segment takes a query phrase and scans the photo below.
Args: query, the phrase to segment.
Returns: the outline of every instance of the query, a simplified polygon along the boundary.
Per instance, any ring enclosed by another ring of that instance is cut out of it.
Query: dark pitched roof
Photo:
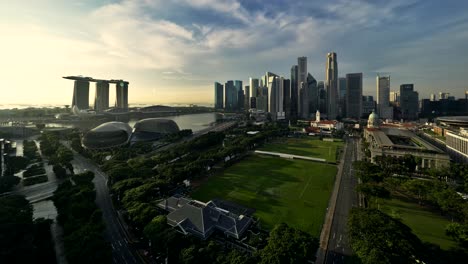
[[[173,196],[159,203],[157,206],[170,212],[167,217],[168,224],[174,227],[177,226],[185,233],[190,233],[205,239],[216,229],[221,231],[228,235],[239,238],[253,220],[250,217],[242,215],[237,215],[217,206],[214,202],[211,201],[207,203],[189,199],[179,196]]]

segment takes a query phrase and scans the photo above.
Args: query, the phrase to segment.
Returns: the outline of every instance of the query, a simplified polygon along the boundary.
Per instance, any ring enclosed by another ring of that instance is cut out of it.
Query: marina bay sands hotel
[[[115,108],[121,109],[127,112],[128,108],[128,86],[129,82],[122,80],[109,80],[95,79],[90,77],[76,76],[65,76],[64,79],[74,80],[74,88],[73,95],[72,108],[76,105],[78,109],[83,110],[87,110],[90,108],[89,101],[89,82],[96,82],[96,90],[95,95],[94,110],[97,112],[101,112],[109,108],[109,84],[115,84],[116,92],[116,97]]]

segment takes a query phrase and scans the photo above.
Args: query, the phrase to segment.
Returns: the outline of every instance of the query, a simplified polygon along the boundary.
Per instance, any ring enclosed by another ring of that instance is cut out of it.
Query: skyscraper
[[[298,91],[298,116],[304,118],[304,114],[302,112],[304,109],[304,105],[303,107],[304,102],[308,102],[308,100],[305,100],[304,96],[307,96],[307,92],[305,91],[307,88],[307,57],[298,57],[298,77],[297,81]]]
[[[350,74],[346,74],[346,82],[347,86],[346,95],[347,98],[346,103],[346,109],[347,117],[351,118],[360,119],[361,115],[362,107],[362,77],[363,77],[362,73],[354,73]]]
[[[398,106],[399,106],[400,97],[399,95],[399,91],[391,91],[390,94],[390,101],[393,105]]]
[[[275,77],[279,76],[275,74],[270,72],[266,72],[266,73],[263,77],[263,84],[264,82],[266,89],[267,87],[267,105],[266,107],[268,114],[269,112],[273,120],[276,120],[276,114],[278,107],[277,102],[278,92],[277,83]]]
[[[400,85],[400,105],[402,117],[402,119],[407,120],[413,120],[417,119],[418,115],[419,105],[418,94],[414,89],[414,85],[412,84],[404,84]]]
[[[250,78],[249,79],[249,84],[251,91],[250,97],[251,96],[252,97],[256,97],[258,96],[259,80],[260,79]]]
[[[244,108],[245,110],[249,110],[250,108],[250,86],[248,85],[246,85],[244,91]]]
[[[431,94],[430,97],[430,101],[437,101],[436,96],[435,94]]]
[[[299,100],[298,96],[299,92],[298,87],[298,66],[294,64],[291,68],[291,118],[295,119],[296,118],[298,117],[298,111],[299,113],[298,104],[299,106],[298,100]]]
[[[324,83],[323,81],[319,81],[317,85],[318,92],[319,98],[318,97],[319,103],[319,109],[320,113],[326,113],[327,103],[326,105],[327,99],[326,101],[327,97]]]
[[[89,81],[85,80],[75,80],[74,83],[74,89],[72,103],[72,107],[77,105],[77,108],[81,110],[85,110],[89,109]]]
[[[342,77],[340,77],[339,79],[338,77],[338,82],[339,98],[338,109],[338,113],[341,117],[345,117],[346,115],[346,78]]]
[[[229,111],[232,111],[236,109],[237,105],[237,93],[236,89],[232,80],[230,80],[226,82],[224,87],[225,95],[225,101],[224,108]]]
[[[284,78],[279,76],[276,76],[274,82],[274,95],[275,113],[274,115],[275,119],[273,120],[281,120],[285,119],[284,102]]]
[[[242,81],[238,80],[236,80],[235,79],[234,84],[236,91],[236,98],[235,105],[236,110],[240,110],[244,105],[244,99],[243,101],[244,94],[243,89],[243,85]]]
[[[439,100],[441,100],[448,99],[448,98],[450,95],[450,93],[443,92],[439,92]]]
[[[96,82],[96,90],[95,97],[94,108],[96,112],[101,112],[109,108],[109,82],[103,81],[100,81]]]
[[[224,96],[223,85],[217,82],[214,83],[215,95],[215,109],[223,109],[224,104],[223,103]]]
[[[362,96],[362,114],[364,115],[368,115],[374,111],[376,107],[376,103],[373,98],[373,96]]]
[[[383,119],[393,119],[393,107],[390,107],[390,76],[377,76],[376,78],[377,92],[377,114]]]
[[[337,56],[335,52],[331,52],[327,54],[326,76],[327,98],[328,104],[327,111],[327,115],[330,120],[336,118],[337,114],[337,100],[338,94],[337,89],[338,75]]]
[[[283,106],[285,114],[285,118],[288,119],[290,119],[291,115],[291,83],[289,79],[284,79],[283,82]]]
[[[306,118],[310,118],[312,113],[313,115],[318,109],[318,95],[317,82],[315,78],[309,73],[307,77],[307,101],[305,102],[306,108],[305,106],[303,110],[306,114]]]

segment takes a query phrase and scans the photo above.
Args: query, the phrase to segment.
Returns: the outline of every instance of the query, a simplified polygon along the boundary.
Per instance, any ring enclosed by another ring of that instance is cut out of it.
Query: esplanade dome
[[[103,149],[116,147],[121,146],[127,144],[130,138],[132,130],[130,126],[126,123],[113,121],[115,122],[110,122],[104,123],[89,131],[84,135],[82,142],[85,147],[89,149]]]
[[[135,123],[132,137],[132,141],[148,141],[157,140],[165,136],[165,135],[179,132],[180,130],[178,126],[174,121],[169,119],[153,118],[149,118],[147,119],[143,119]]]

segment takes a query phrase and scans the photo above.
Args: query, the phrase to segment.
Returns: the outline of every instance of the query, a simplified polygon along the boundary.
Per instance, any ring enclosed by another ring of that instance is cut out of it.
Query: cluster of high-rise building
[[[296,65],[291,66],[290,79],[271,72],[267,72],[259,78],[249,78],[249,84],[242,88],[242,81],[227,81],[224,85],[215,81],[215,108],[230,111],[250,110],[268,113],[272,120],[297,119],[307,119],[313,117],[318,110],[329,119],[340,117],[360,118],[362,111],[362,73],[347,74],[345,78],[338,78],[338,65],[336,53],[332,52],[327,54],[325,81],[317,81],[307,69],[307,57],[298,57]]]
[[[420,113],[422,117],[428,117],[443,116],[452,115],[456,116],[461,115],[468,115],[468,91],[465,92],[465,97],[456,99],[455,96],[451,96],[450,93],[444,92],[439,92],[439,98],[434,94],[430,94],[430,99],[422,99],[420,103]]]
[[[430,115],[431,113],[452,114],[468,113],[468,90],[466,94],[466,98],[457,100],[450,93],[439,92],[439,101],[433,93],[430,99],[424,99],[420,101],[418,92],[414,90],[414,84],[401,84],[399,91],[391,91],[390,84],[390,76],[376,76],[376,89],[377,93],[376,100],[371,96],[363,96],[363,73],[348,73],[343,77],[339,77],[337,55],[334,51],[326,55],[325,81],[317,81],[307,69],[307,57],[298,57],[297,64],[291,67],[290,78],[284,77],[271,72],[267,72],[259,78],[249,78],[249,84],[243,87],[241,81],[227,81],[224,85],[215,81],[215,108],[230,111],[248,110],[268,114],[272,120],[308,119],[314,117],[316,110],[320,112],[322,117],[332,120],[339,118],[359,119],[368,116],[373,110],[381,119],[392,120],[416,120],[421,115]]]

